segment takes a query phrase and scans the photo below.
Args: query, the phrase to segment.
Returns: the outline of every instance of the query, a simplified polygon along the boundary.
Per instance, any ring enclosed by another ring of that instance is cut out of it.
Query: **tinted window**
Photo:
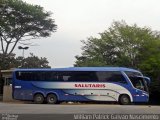
[[[99,81],[101,81],[106,82],[104,81],[109,82],[114,82],[127,83],[124,77],[121,73],[122,72],[114,71],[108,71],[104,72],[97,72],[97,74]]]
[[[20,72],[16,72],[16,78],[19,80],[34,81],[57,81],[57,77],[55,72],[51,72],[39,71],[18,71]]]
[[[138,89],[143,90],[147,92],[148,92],[148,89],[147,84],[143,78],[137,76],[142,76],[142,74],[137,72],[127,72],[129,71],[125,72],[129,78],[134,87]]]
[[[74,71],[76,72],[72,71],[71,72],[67,71],[64,71],[66,72],[62,71],[57,72],[49,71],[18,71],[20,72],[16,72],[16,78],[19,80],[34,81],[96,81],[98,80],[96,75],[95,72],[85,71],[80,72]]]
[[[69,82],[76,81],[83,81],[81,82],[85,81],[83,82],[92,81],[97,81],[97,78],[95,72],[89,71],[74,71],[70,72],[66,71],[68,72],[58,72],[57,75],[59,80],[62,81],[71,81]]]
[[[60,71],[56,72],[52,71],[18,71],[20,72],[16,72],[16,77],[18,80],[35,81],[67,81],[72,82],[76,81],[83,82],[92,82],[96,81],[107,82],[117,82],[126,83],[126,81],[121,72],[110,71],[104,72],[85,71]]]
[[[138,72],[125,71],[125,73],[126,73],[128,77],[141,76],[142,76],[142,74]]]
[[[139,77],[130,77],[130,79],[134,87],[141,90],[148,91],[147,83],[145,83],[144,79]]]

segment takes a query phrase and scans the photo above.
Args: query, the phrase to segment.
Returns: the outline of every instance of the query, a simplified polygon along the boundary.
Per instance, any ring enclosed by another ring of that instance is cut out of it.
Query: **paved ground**
[[[90,114],[94,113],[109,114],[116,114],[114,113],[121,114],[160,114],[160,106],[156,106],[138,105],[120,105],[114,104],[116,105],[104,104],[66,104],[53,105],[45,104],[35,104],[29,103],[25,104],[19,103],[2,103],[1,101],[0,106],[0,113],[26,114],[68,114],[83,113]]]

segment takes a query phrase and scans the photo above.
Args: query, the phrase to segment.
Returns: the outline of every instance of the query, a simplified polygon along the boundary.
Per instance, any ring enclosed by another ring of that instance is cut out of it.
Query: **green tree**
[[[92,64],[95,66],[103,65],[118,66],[124,66],[129,67],[138,68],[139,64],[140,62],[141,64],[140,55],[142,58],[143,52],[143,46],[149,45],[150,40],[152,42],[159,40],[159,36],[155,34],[148,28],[141,28],[136,25],[130,26],[128,25],[123,21],[119,22],[114,22],[110,28],[102,33],[100,33],[100,38],[89,37],[87,41],[82,41],[84,45],[82,49],[83,51],[81,56],[76,56],[77,61],[76,62],[75,66],[88,66],[87,64],[91,62],[92,61],[96,61]]]
[[[84,45],[82,48],[82,55],[78,56],[76,56],[76,59],[75,66],[121,66],[135,68],[140,70],[148,76],[152,78],[151,92],[155,90],[160,92],[160,74],[159,76],[160,70],[160,32],[156,31],[152,31],[150,28],[146,27],[138,27],[136,24],[132,25],[128,25],[125,21],[115,22],[114,21],[110,28],[99,34],[101,36],[98,38],[91,37],[86,40],[81,41]]]
[[[15,68],[16,59],[15,58],[15,54],[13,54],[13,53],[9,55],[5,55],[0,53],[0,68],[7,69],[11,68]],[[5,59],[5,60],[4,61],[4,59]]]
[[[6,57],[4,62],[3,59],[4,58],[3,54],[0,54],[0,67],[5,69],[16,68],[51,68],[51,66],[49,66],[49,63],[47,59],[48,58],[35,56],[33,53],[30,53],[30,56],[29,56],[25,58],[24,58],[21,56],[16,57],[15,54],[11,53],[13,54],[11,54],[7,56],[4,57]]]
[[[1,48],[2,52],[4,55],[11,54],[15,48],[18,43],[23,44],[31,44],[27,42],[29,40],[41,37],[48,37],[53,31],[54,33],[57,28],[57,27],[54,21],[55,20],[51,18],[51,12],[45,11],[41,6],[29,4],[20,0],[0,0],[0,32]]]
[[[49,65],[49,63],[47,59],[48,58],[42,57],[38,58],[40,57],[36,56],[32,53],[30,53],[30,56],[26,58],[24,58],[20,56],[16,58],[16,63],[17,61],[16,65],[17,67],[24,68],[51,68]]]
[[[140,62],[139,67],[143,72],[145,74],[148,76],[150,76],[152,81],[150,88],[151,88],[151,92],[157,94],[155,95],[160,94],[156,92],[160,92],[160,58],[159,60],[160,56],[160,40],[157,40],[153,42],[150,41],[147,45],[143,46],[142,52],[140,53],[144,53],[140,55],[141,63]]]

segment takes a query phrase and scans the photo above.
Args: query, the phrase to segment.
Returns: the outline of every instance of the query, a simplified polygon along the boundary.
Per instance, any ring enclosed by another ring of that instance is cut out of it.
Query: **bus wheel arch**
[[[34,103],[38,104],[42,104],[43,103],[45,99],[44,100],[44,95],[42,93],[38,92],[39,93],[35,93],[33,97]]]
[[[131,99],[129,95],[127,94],[121,94],[120,96],[119,94],[118,102],[122,105],[129,105],[131,103]]]
[[[57,94],[53,93],[48,93],[46,96],[46,102],[49,104],[54,104],[58,103],[58,98]]]

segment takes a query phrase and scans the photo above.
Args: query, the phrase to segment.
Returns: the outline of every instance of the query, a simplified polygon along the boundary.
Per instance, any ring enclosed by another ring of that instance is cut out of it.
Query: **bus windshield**
[[[135,72],[126,72],[127,75],[135,88],[148,92],[149,92],[147,82],[143,77],[141,73]]]
[[[148,92],[148,87],[146,81],[141,77],[129,77],[134,87],[141,90]]]

